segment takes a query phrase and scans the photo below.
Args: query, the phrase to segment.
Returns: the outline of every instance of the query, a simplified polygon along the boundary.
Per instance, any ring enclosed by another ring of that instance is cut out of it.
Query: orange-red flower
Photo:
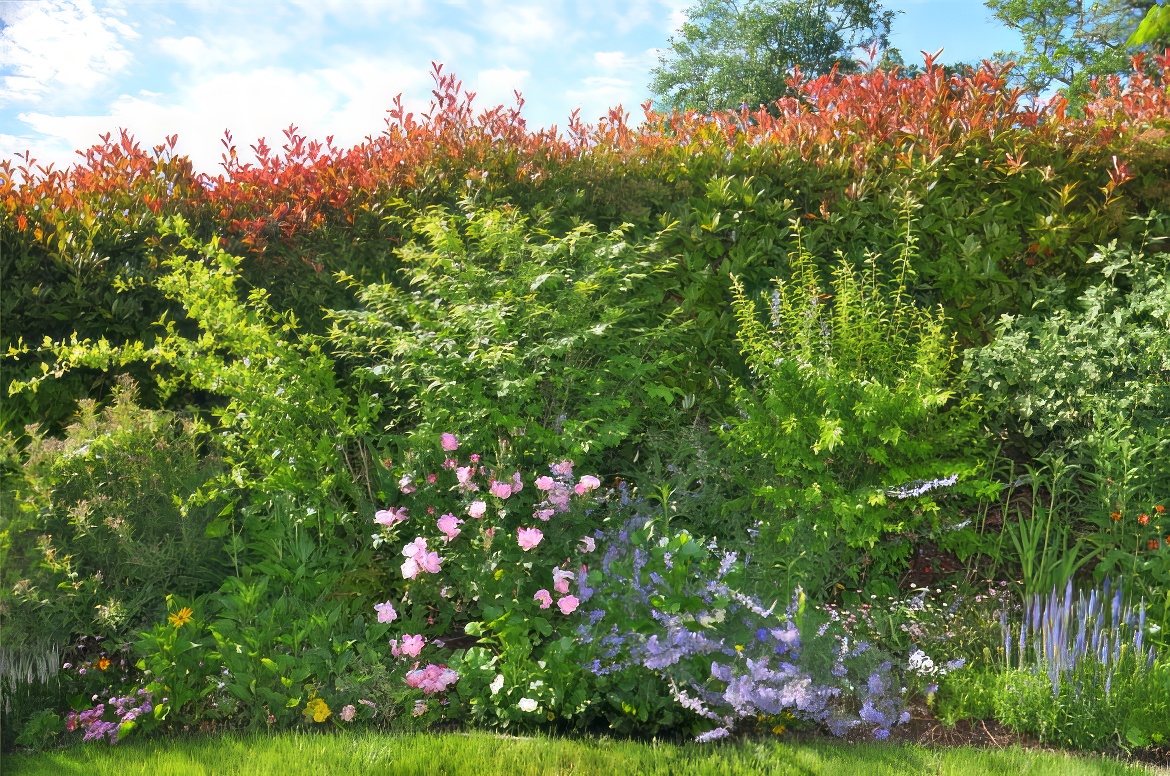
[[[1154,509],[1156,513],[1161,514],[1165,512],[1167,508],[1163,505],[1158,504],[1160,505],[1155,506]]]
[[[1111,519],[1116,522],[1121,520],[1122,516],[1120,512],[1115,511],[1110,514]]]
[[[1159,547],[1159,542],[1155,539],[1150,539],[1148,542],[1148,548],[1151,550],[1155,550]]]
[[[1140,525],[1148,525],[1150,518],[1148,514],[1143,513],[1138,516],[1138,521]]]
[[[97,666],[100,670],[104,671],[108,669],[112,663],[108,658],[104,657],[97,661]]]

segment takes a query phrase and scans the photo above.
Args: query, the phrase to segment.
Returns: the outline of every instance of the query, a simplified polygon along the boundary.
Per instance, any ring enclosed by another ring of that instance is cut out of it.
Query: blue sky
[[[350,145],[383,129],[386,110],[399,92],[411,109],[425,109],[430,95],[430,62],[441,61],[486,103],[512,102],[514,88],[524,93],[529,126],[562,125],[575,107],[590,121],[620,103],[637,117],[657,54],[680,23],[689,0],[101,0],[0,0],[0,159],[28,150],[42,162],[67,163],[104,133],[127,127],[148,147],[177,132],[180,147],[203,172],[217,172],[224,128],[230,128],[241,151],[261,135],[277,147],[281,129],[294,122],[313,138],[333,134],[338,145]],[[981,0],[886,0],[885,6],[902,12],[894,23],[893,42],[909,62],[921,60],[918,51],[945,48],[943,61],[974,61],[1017,45],[1014,35],[994,21]]]

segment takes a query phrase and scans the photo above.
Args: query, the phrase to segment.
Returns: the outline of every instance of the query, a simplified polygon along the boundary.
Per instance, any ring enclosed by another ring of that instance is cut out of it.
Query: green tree
[[[1024,88],[1038,94],[1056,87],[1075,104],[1086,91],[1091,77],[1127,72],[1133,52],[1128,40],[1149,10],[1157,4],[1156,0],[986,0],[986,5],[1000,21],[1021,34],[1023,50],[997,53],[996,58],[1015,60],[1019,68],[1017,77]]]
[[[1158,5],[1150,8],[1146,15],[1137,28],[1127,41],[1128,46],[1138,47],[1148,45],[1155,53],[1160,52],[1170,47],[1170,5]]]
[[[794,66],[814,76],[828,72],[835,64],[847,71],[857,68],[852,55],[856,47],[877,44],[885,48],[894,11],[885,10],[877,0],[701,0],[687,10],[687,20],[673,38],[654,71],[650,88],[660,109],[711,111],[770,103],[788,93],[787,77]]]

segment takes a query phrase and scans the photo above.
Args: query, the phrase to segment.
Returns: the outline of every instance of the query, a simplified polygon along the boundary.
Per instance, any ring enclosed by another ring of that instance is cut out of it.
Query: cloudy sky
[[[686,0],[169,0],[0,0],[0,160],[28,150],[42,162],[67,163],[104,133],[127,127],[148,147],[177,132],[180,152],[190,155],[199,171],[216,172],[224,129],[230,128],[241,151],[262,135],[277,146],[281,129],[293,122],[312,138],[333,134],[337,145],[350,145],[383,129],[386,110],[397,93],[414,109],[425,108],[430,95],[430,62],[442,62],[486,103],[513,102],[513,89],[523,92],[529,126],[562,125],[575,107],[590,121],[620,103],[637,116],[658,51],[681,22]],[[919,59],[918,51],[945,48],[944,61],[975,61],[1016,44],[1012,35],[992,21],[981,0],[886,0],[885,6],[903,11],[895,23],[893,41],[911,62]]]

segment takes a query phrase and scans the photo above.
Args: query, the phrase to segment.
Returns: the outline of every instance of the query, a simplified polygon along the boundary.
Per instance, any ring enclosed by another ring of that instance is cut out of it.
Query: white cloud
[[[523,92],[525,84],[530,75],[530,71],[505,68],[496,68],[481,71],[477,74],[474,91],[477,95],[475,103],[481,110],[499,105],[512,106],[515,102],[514,90]]]
[[[0,36],[0,61],[5,72],[0,82],[0,104],[18,102],[39,104],[49,92],[60,98],[76,97],[93,89],[127,66],[133,58],[122,42],[139,36],[133,29],[110,14],[97,12],[90,0],[43,0],[36,3],[6,4],[2,18],[6,25]]]

